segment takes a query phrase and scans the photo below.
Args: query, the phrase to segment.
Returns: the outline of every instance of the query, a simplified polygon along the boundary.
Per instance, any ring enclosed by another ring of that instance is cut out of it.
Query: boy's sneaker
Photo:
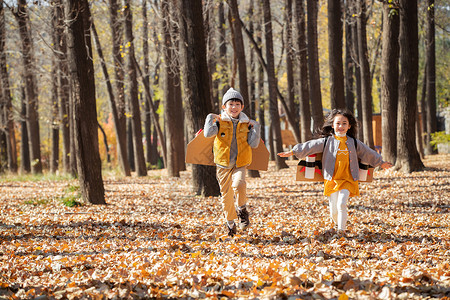
[[[250,224],[249,219],[249,215],[247,210],[245,206],[244,208],[236,210],[239,218],[239,226],[241,230],[244,230],[249,227]]]
[[[234,237],[234,234],[235,236],[237,232],[236,228],[236,224],[235,226],[234,222],[231,228],[230,226],[227,221],[226,224],[225,223],[227,230],[228,228],[228,236],[233,237]]]

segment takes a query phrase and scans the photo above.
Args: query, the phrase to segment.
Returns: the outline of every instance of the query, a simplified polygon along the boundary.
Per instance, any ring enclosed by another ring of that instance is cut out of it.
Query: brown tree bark
[[[316,0],[307,0],[307,38],[308,60],[309,83],[310,91],[310,100],[313,123],[312,127],[313,129],[313,133],[317,132],[322,126],[324,121],[322,101],[321,93],[320,78],[318,51],[317,16],[318,18],[318,4]]]
[[[397,140],[396,141],[397,129],[398,88],[399,64],[399,47],[398,43],[399,29],[399,16],[396,12],[391,13],[395,8],[398,13],[398,7],[394,8],[386,0],[383,4],[383,24],[382,47],[381,76],[381,105],[382,137],[382,155],[385,160],[395,164],[396,160]]]
[[[352,24],[351,26],[352,19],[352,15],[351,6],[348,2],[345,8],[344,33],[345,31],[345,65],[344,69],[345,75],[344,81],[345,85],[345,98],[346,106],[353,114],[355,111],[355,106],[354,83],[354,69],[355,63],[352,57]]]
[[[129,173],[131,168],[128,158],[127,139],[127,125],[125,96],[124,85],[125,80],[124,63],[122,56],[123,52],[121,49],[123,46],[123,39],[124,33],[122,17],[119,13],[120,7],[116,0],[109,0],[110,22],[112,38],[112,52],[114,65],[115,83],[115,95],[117,114],[117,124],[115,124],[118,146],[118,155],[120,163],[123,167],[125,174]]]
[[[146,176],[147,172],[143,148],[142,137],[142,129],[138,91],[137,73],[134,61],[135,53],[134,46],[133,25],[133,21],[131,7],[131,0],[125,0],[124,4],[125,30],[126,41],[129,46],[128,49],[128,63],[127,67],[129,87],[129,99],[132,117],[133,145],[137,176]]]
[[[42,166],[40,146],[39,118],[38,111],[38,97],[35,74],[35,65],[33,51],[33,45],[31,37],[31,27],[27,9],[26,10],[27,4],[26,0],[18,0],[18,10],[15,16],[19,25],[19,31],[22,44],[22,53],[24,68],[24,74],[27,105],[27,114],[26,118],[30,150],[31,170],[33,174],[42,173]]]
[[[418,57],[418,29],[417,0],[400,0],[400,33],[399,37],[400,45],[400,70],[399,93],[397,145],[397,158],[395,168],[406,173],[423,170],[424,166],[416,147],[415,127],[417,104]]]
[[[22,119],[20,123],[21,125],[20,131],[21,135],[21,150],[20,148],[21,156],[21,170],[23,173],[27,173],[31,172],[31,168],[30,153],[29,148],[27,123],[25,119],[27,106],[24,87],[22,87],[21,92],[21,115]]]
[[[7,64],[5,49],[6,34],[4,10],[4,5],[3,0],[0,0],[0,71],[2,92],[1,96],[3,100],[3,108],[2,112],[3,118],[3,122],[2,126],[4,126],[8,170],[13,173],[18,172],[17,156],[15,132],[14,125],[12,101]]]
[[[368,59],[366,29],[366,9],[365,0],[358,0],[358,16],[357,21],[358,43],[358,48],[361,83],[361,99],[362,109],[363,131],[364,143],[373,149],[374,147],[372,121],[372,94],[371,81],[370,68]]]
[[[275,155],[276,166],[277,170],[288,167],[284,159],[275,154],[283,151],[280,123],[280,119],[277,102],[277,81],[275,73],[275,66],[273,48],[272,18],[271,14],[270,0],[263,0],[264,27],[267,65],[267,72],[269,88],[269,103],[270,119],[273,132],[274,144],[274,150],[272,154]]]
[[[104,194],[104,188],[101,171],[101,163],[98,146],[98,128],[95,92],[94,69],[92,59],[92,49],[89,31],[90,27],[90,14],[87,0],[67,0],[66,4],[67,12],[66,19],[68,26],[68,49],[70,57],[70,70],[73,90],[74,108],[74,127],[78,174],[79,176],[80,189],[84,200],[94,204],[106,204]]]
[[[425,71],[427,75],[426,86],[426,129],[427,129],[426,133],[425,154],[429,155],[437,152],[433,149],[430,143],[431,141],[431,134],[437,131],[436,99],[436,78],[435,35],[435,19],[434,21],[435,4],[435,0],[428,0],[426,23],[426,67]]]
[[[118,113],[116,100],[110,78],[107,68],[102,48],[94,22],[92,21],[91,31],[93,34],[96,47],[103,73],[106,83],[112,115],[114,123],[114,127],[117,139],[118,149],[118,154],[126,153],[126,145],[125,140],[121,139],[121,129],[118,127],[120,126],[119,113]],[[127,159],[123,159],[119,157],[119,162],[121,166],[123,172],[125,176],[131,176],[131,172],[129,164]]]
[[[70,155],[71,151],[70,144],[70,133],[73,128],[70,128],[69,115],[70,89],[68,80],[67,49],[67,44],[64,21],[64,8],[61,0],[55,0],[54,4],[55,22],[54,28],[55,32],[55,53],[58,63],[58,70],[56,80],[58,82],[59,118],[59,125],[62,138],[62,156],[61,160],[65,173],[71,173],[70,160]]]
[[[205,36],[203,24],[202,5],[202,0],[178,0],[178,6],[181,44],[180,42],[182,74],[185,100],[187,104],[187,113],[188,140],[192,139],[197,131],[203,127],[205,119],[208,113],[212,111],[208,69],[207,69]],[[197,195],[210,196],[216,196],[220,195],[220,189],[215,174],[215,167],[198,165],[192,165],[193,189]]]
[[[331,87],[330,94],[331,108],[345,108],[344,82],[342,54],[343,29],[341,0],[328,0],[328,30],[329,38],[328,42],[329,56],[330,82]]]
[[[179,177],[181,168],[179,159],[178,158],[178,152],[182,151],[184,154],[184,144],[180,149],[179,140],[184,141],[182,117],[182,105],[177,100],[177,85],[179,86],[177,75],[175,72],[176,68],[174,65],[175,54],[171,34],[172,30],[170,12],[170,4],[168,0],[163,0],[161,3],[162,29],[164,64],[164,96],[165,100],[164,105],[165,131],[165,137],[167,153],[167,162],[166,167],[169,177]]]
[[[295,10],[297,34],[297,41],[296,45],[298,50],[299,69],[300,77],[299,75],[300,85],[300,113],[301,131],[302,143],[312,138],[311,130],[311,115],[308,70],[307,46],[306,39],[306,23],[305,8],[303,0],[295,0]]]

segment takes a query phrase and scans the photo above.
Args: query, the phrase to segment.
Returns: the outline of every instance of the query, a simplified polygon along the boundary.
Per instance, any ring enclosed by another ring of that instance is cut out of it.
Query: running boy
[[[257,148],[260,140],[260,125],[255,121],[250,119],[242,112],[244,108],[243,98],[241,94],[231,87],[224,95],[222,101],[222,111],[221,115],[210,113],[205,120],[204,131],[204,137],[215,137],[213,149],[214,157],[214,161],[217,167],[216,173],[221,192],[221,201],[226,221],[226,227],[229,236],[233,237],[237,233],[235,219],[239,219],[238,225],[242,231],[249,226],[249,215],[246,206],[247,201],[246,190],[246,168],[252,161],[252,148]],[[237,200],[237,207],[234,205]]]

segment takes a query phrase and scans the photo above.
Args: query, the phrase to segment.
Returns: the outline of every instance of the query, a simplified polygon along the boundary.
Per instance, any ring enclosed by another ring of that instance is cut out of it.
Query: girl
[[[348,111],[343,109],[333,109],[326,118],[326,119],[320,134],[321,138],[316,139],[303,143],[295,145],[291,151],[278,153],[279,157],[288,157],[295,154],[298,158],[305,157],[312,154],[323,152],[322,159],[324,182],[324,195],[329,197],[330,214],[332,219],[337,226],[339,235],[345,235],[346,225],[348,216],[347,211],[347,198],[354,196],[359,196],[358,178],[359,174],[359,168],[358,159],[363,163],[376,167],[379,166],[384,169],[391,167],[392,163],[384,162],[379,154],[355,138],[356,134],[357,124],[356,120],[352,114]]]

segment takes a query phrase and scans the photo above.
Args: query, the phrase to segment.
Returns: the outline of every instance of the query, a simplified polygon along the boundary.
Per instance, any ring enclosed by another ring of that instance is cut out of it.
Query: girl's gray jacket
[[[329,139],[323,138],[316,139],[295,145],[292,150],[295,155],[300,159],[310,155],[323,152],[322,157],[322,169],[324,179],[330,181],[334,173],[336,158],[339,147],[340,141],[338,140],[333,135],[327,138]],[[362,163],[377,167],[383,163],[382,156],[357,139],[347,136],[347,140],[346,142],[349,153],[351,175],[356,182],[359,178],[359,166],[358,159]],[[356,140],[358,144],[355,148],[355,140]],[[325,140],[327,142],[324,149]]]

